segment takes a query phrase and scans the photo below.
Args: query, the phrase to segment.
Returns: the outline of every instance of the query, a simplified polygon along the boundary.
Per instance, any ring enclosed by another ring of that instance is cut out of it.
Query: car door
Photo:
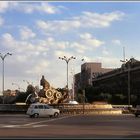
[[[44,110],[46,117],[48,115],[52,115],[52,114],[48,105],[44,105]]]
[[[42,105],[38,105],[38,110],[39,116],[44,116],[45,114],[44,110],[44,106]]]

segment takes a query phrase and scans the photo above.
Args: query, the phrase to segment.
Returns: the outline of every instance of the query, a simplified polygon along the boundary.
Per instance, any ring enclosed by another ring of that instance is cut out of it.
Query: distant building
[[[123,95],[127,100],[130,95],[130,102],[132,104],[140,104],[140,61],[137,60],[133,58],[130,59],[130,60],[125,63],[123,63],[121,67],[113,70],[109,72],[105,73],[101,75],[99,75],[92,80],[93,86],[95,88],[100,90],[97,90],[101,93],[109,93],[113,95],[118,94],[119,94]],[[129,95],[127,94],[131,94]]]
[[[75,94],[78,90],[79,89],[83,89],[88,86],[91,86],[92,84],[93,79],[98,76],[105,73],[113,70],[114,69],[106,68],[102,68],[102,67],[101,63],[93,62],[88,62],[81,65],[81,72],[76,74],[75,75]]]

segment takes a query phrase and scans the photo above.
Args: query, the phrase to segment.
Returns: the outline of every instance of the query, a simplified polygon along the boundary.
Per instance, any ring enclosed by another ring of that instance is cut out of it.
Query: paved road
[[[140,117],[137,118],[136,119],[134,115],[84,115],[69,115],[61,116],[58,118],[29,118],[28,116],[24,115],[5,115],[0,114],[0,138],[140,138]]]

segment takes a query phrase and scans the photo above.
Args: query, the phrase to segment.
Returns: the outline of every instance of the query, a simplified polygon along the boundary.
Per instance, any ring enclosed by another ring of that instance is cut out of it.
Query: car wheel
[[[39,114],[35,113],[34,116],[34,118],[38,118],[39,116]]]
[[[58,117],[59,115],[58,111],[57,113],[56,111],[54,114],[54,117]]]

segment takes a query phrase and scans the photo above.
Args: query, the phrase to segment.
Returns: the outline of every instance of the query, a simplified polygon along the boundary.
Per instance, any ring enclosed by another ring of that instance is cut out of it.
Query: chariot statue
[[[37,102],[49,104],[53,104],[66,103],[68,102],[68,94],[67,89],[64,89],[60,91],[57,89],[56,89],[50,85],[50,84],[45,78],[43,74],[42,77],[40,81],[40,85],[42,86],[42,89],[36,88],[38,87],[34,87],[32,86],[31,88],[31,85],[27,87],[27,91],[30,92],[31,97],[30,101],[33,102]]]

